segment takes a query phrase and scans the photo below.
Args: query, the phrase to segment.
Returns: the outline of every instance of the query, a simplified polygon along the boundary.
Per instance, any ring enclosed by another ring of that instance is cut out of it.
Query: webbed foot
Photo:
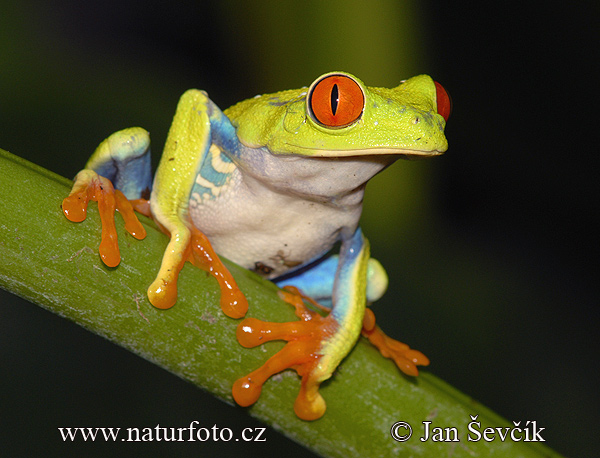
[[[400,369],[406,374],[412,376],[417,376],[418,372],[417,365],[421,366],[425,366],[429,365],[429,359],[420,351],[411,349],[408,345],[391,338],[384,333],[376,324],[374,313],[368,307],[365,311],[363,323],[362,335],[368,339],[372,345],[376,347],[384,357],[392,359]]]
[[[102,235],[99,252],[104,263],[111,268],[118,265],[120,261],[120,255],[114,218],[115,210],[119,210],[125,222],[125,229],[134,237],[141,240],[146,237],[146,232],[135,214],[131,204],[120,190],[115,190],[110,180],[99,175],[94,170],[84,169],[77,174],[74,184],[69,196],[63,200],[62,208],[65,215],[71,222],[80,222],[86,219],[88,203],[91,199],[97,202],[102,225]]]
[[[233,386],[232,392],[235,400],[240,406],[249,406],[258,400],[264,383],[273,375],[289,368],[293,369],[302,377],[300,391],[294,405],[294,409],[299,418],[306,420],[316,420],[325,413],[326,405],[318,390],[321,382],[330,377],[337,363],[332,368],[328,357],[323,350],[328,341],[335,333],[339,325],[330,315],[324,317],[306,307],[303,302],[303,297],[294,287],[279,293],[283,299],[295,307],[297,315],[302,321],[282,323],[265,322],[254,318],[248,318],[238,325],[237,338],[241,345],[247,348],[251,348],[273,340],[284,340],[288,342],[283,349],[274,355],[261,367],[236,381]]]
[[[193,228],[188,231],[187,238],[181,234],[171,234],[170,248],[165,252],[160,272],[148,290],[149,301],[156,307],[163,309],[169,308],[175,304],[177,297],[177,280],[180,270],[187,261],[208,272],[218,281],[221,291],[221,306],[224,313],[231,318],[240,318],[244,316],[248,307],[247,300],[241,292],[232,276],[216,254],[205,235]],[[144,199],[128,200],[122,192],[114,187],[111,181],[90,169],[84,169],[77,174],[73,187],[69,196],[63,200],[62,207],[65,215],[71,222],[82,222],[86,217],[89,200],[97,201],[102,227],[102,238],[99,248],[101,258],[108,267],[116,267],[121,261],[114,217],[115,210],[119,210],[125,222],[125,229],[137,239],[145,238],[146,232],[133,210],[152,217],[148,201]]]

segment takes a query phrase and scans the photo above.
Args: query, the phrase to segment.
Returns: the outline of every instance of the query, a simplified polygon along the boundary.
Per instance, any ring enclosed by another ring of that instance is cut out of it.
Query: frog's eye
[[[307,100],[308,112],[312,119],[320,125],[331,128],[338,128],[345,127],[357,121],[361,117],[365,104],[365,97],[361,86],[353,79],[348,76],[340,74],[330,74],[314,82],[308,91]]]
[[[437,108],[437,112],[447,121],[451,113],[452,109],[452,102],[449,94],[440,83],[434,81],[436,89]]]

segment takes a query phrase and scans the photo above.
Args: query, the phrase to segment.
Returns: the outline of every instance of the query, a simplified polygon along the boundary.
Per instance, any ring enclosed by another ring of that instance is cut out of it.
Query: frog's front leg
[[[188,210],[189,202],[192,189],[200,173],[214,138],[223,141],[235,136],[235,132],[229,120],[210,100],[204,91],[188,90],[180,99],[160,163],[155,176],[153,189],[150,201],[152,215],[161,228],[170,235],[170,241],[164,255],[158,275],[148,290],[148,296],[152,304],[160,308],[169,308],[175,303],[177,295],[177,279],[180,271],[186,261],[190,261],[195,265],[207,271],[217,279],[221,288],[221,306],[224,313],[233,318],[240,318],[244,316],[248,307],[246,299],[237,286],[233,278],[214,251],[207,238],[192,224]]]
[[[238,327],[238,339],[244,347],[253,347],[271,340],[287,340],[288,342],[282,350],[272,357],[260,368],[236,381],[233,387],[233,396],[237,403],[244,406],[254,403],[259,398],[263,383],[271,376],[287,368],[294,368],[302,378],[300,391],[294,407],[296,413],[301,419],[314,420],[319,418],[325,413],[326,405],[318,390],[321,383],[329,378],[342,359],[347,355],[360,335],[366,303],[367,269],[369,257],[368,243],[363,237],[359,228],[350,239],[342,243],[333,292],[333,306],[331,312],[324,317],[305,308],[300,297],[295,305],[297,314],[303,321],[284,323],[267,323],[251,318],[244,320]]]
[[[308,297],[315,301],[321,306],[331,310],[332,304],[332,294],[337,270],[339,263],[339,255],[331,255],[319,261],[308,269],[298,274],[287,275],[279,279],[272,280],[280,287],[293,287],[300,291],[303,295]],[[368,305],[380,299],[387,289],[388,283],[388,277],[386,272],[380,262],[373,258],[369,258],[367,269],[367,277],[366,298]]]
[[[412,349],[407,345],[387,336],[376,323],[375,315],[371,309],[366,307],[363,323],[362,335],[368,339],[380,352],[384,357],[392,359],[405,374],[413,376],[419,375],[417,366],[425,366],[429,365],[429,359],[419,351]],[[311,302],[316,301],[318,306],[323,306],[327,308],[331,308],[332,293],[338,261],[338,256],[331,256],[307,271],[303,272],[299,275],[276,282],[280,287],[292,287],[299,291],[303,297]],[[368,263],[366,297],[368,305],[380,299],[386,291],[388,284],[388,278],[384,268],[376,259],[370,258]]]
[[[97,201],[102,224],[102,239],[99,250],[103,262],[111,268],[120,263],[120,256],[114,219],[115,208],[119,210],[125,221],[126,230],[140,240],[146,236],[145,230],[138,220],[128,199],[147,199],[150,193],[151,179],[150,148],[149,134],[144,129],[136,127],[122,130],[111,135],[100,144],[88,161],[84,169],[77,174],[73,187],[69,196],[62,201],[63,212],[70,221],[79,222],[86,218],[89,199]]]
[[[135,209],[154,218],[162,230],[170,235],[170,241],[164,255],[158,275],[147,291],[150,303],[159,308],[168,308],[175,304],[177,296],[177,280],[180,271],[186,261],[206,270],[217,279],[221,288],[221,305],[224,313],[233,318],[241,318],[246,314],[248,303],[228,271],[215,253],[207,239],[191,222],[188,213],[188,203],[193,185],[211,145],[213,138],[226,140],[235,137],[235,131],[230,122],[202,91],[188,90],[180,99],[159,167],[156,174],[149,205],[145,200],[134,201]],[[63,201],[63,209],[67,218],[74,222],[85,219],[88,200],[97,200],[102,221],[103,234],[100,249],[103,261],[110,266],[116,266],[120,260],[114,220],[114,210],[119,208],[126,222],[126,228],[138,238],[143,238],[146,234],[133,212],[133,207],[127,199],[147,198],[150,190],[150,169],[149,138],[147,132],[139,128],[132,128],[112,135],[100,145],[82,172],[77,175],[71,195]],[[114,189],[111,180],[127,194]]]
[[[326,410],[325,402],[318,391],[321,382],[329,378],[341,361],[353,347],[361,333],[380,350],[383,356],[393,359],[401,370],[410,375],[417,375],[416,365],[426,365],[430,362],[423,354],[385,335],[375,323],[374,313],[365,305],[380,298],[387,288],[387,276],[379,262],[369,257],[368,243],[359,228],[350,240],[342,244],[340,257],[332,256],[295,278],[282,280],[281,284],[291,285],[282,294],[282,298],[294,306],[301,321],[285,323],[271,323],[249,318],[238,325],[238,339],[243,346],[251,348],[270,340],[288,340],[286,346],[271,358],[260,368],[236,381],[233,388],[233,397],[242,406],[252,405],[259,398],[263,383],[272,375],[288,368],[294,368],[302,378],[301,388],[294,407],[296,413],[301,419],[312,420],[320,418]],[[320,308],[332,308],[325,317],[305,307],[303,298]],[[318,298],[319,304],[313,299]]]

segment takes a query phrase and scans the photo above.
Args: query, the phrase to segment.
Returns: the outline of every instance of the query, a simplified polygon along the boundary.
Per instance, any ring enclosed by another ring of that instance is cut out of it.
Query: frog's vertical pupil
[[[328,74],[317,80],[312,84],[308,92],[306,101],[307,105],[307,113],[313,121],[322,126],[333,129],[346,127],[354,123],[360,119],[365,106],[365,95],[359,83],[348,76],[340,74]]]
[[[332,114],[335,116],[338,107],[339,95],[338,85],[334,84],[331,91],[331,102]]]

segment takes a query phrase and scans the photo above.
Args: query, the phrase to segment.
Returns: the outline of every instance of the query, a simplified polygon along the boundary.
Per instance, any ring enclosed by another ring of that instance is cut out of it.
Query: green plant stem
[[[243,349],[236,341],[235,330],[239,321],[224,317],[219,308],[219,292],[216,282],[204,272],[188,264],[180,274],[178,303],[170,310],[154,309],[147,300],[146,291],[158,268],[168,239],[148,219],[141,217],[149,234],[145,240],[137,241],[123,231],[120,215],[117,220],[122,260],[117,268],[106,268],[97,255],[100,222],[95,205],[91,205],[87,220],[78,224],[70,223],[62,214],[60,205],[72,182],[1,150],[0,151],[0,286],[88,329],[99,334],[231,403],[231,386],[236,379],[256,368],[283,345],[277,341],[266,345],[267,352],[257,349]],[[322,389],[328,408],[324,418],[314,422],[301,421],[293,414],[293,403],[299,387],[299,378],[291,370],[273,378],[265,385],[261,398],[248,412],[319,454],[330,457],[401,456],[425,456],[548,457],[557,455],[539,443],[493,440],[468,441],[470,416],[478,415],[479,429],[514,426],[430,374],[422,373],[417,379],[404,376],[362,338],[358,345]],[[274,285],[235,265],[227,264],[250,303],[249,316],[272,321],[296,320],[290,307],[279,299]],[[457,428],[461,442],[422,442],[423,422],[430,420],[436,426]],[[400,420],[413,425],[413,437],[405,442],[395,442],[390,435],[391,425]]]

